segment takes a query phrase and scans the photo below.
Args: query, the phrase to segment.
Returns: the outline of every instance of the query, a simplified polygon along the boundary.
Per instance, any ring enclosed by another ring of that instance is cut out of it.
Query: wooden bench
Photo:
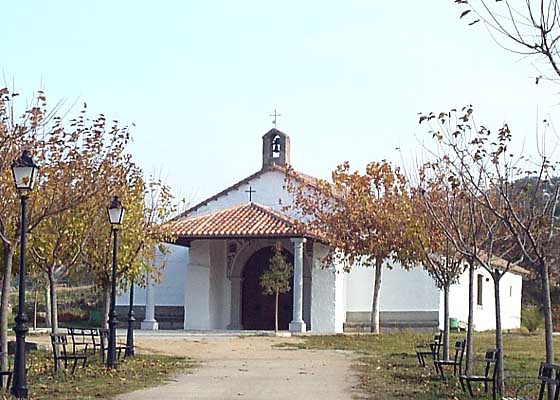
[[[4,371],[0,370],[0,388],[6,388],[4,389],[9,390],[11,385],[12,375],[12,371],[8,363],[8,369]],[[0,352],[0,357],[7,353]],[[4,387],[4,386],[5,376],[6,378],[6,386]],[[9,363],[9,359],[8,357],[8,361]]]
[[[85,346],[83,354],[78,354],[74,351],[70,352],[68,350],[68,338],[67,334],[50,334],[53,351],[54,365],[54,371],[57,372],[60,367],[60,360],[64,361],[65,368],[69,367],[68,366],[68,362],[73,360],[72,374],[76,373],[75,372],[78,361],[82,361],[82,367],[85,367],[87,360],[87,356],[85,353],[87,350],[87,343]]]
[[[100,347],[99,333],[97,328],[87,328],[67,327],[66,329],[72,340],[73,352],[76,354],[87,351],[87,349],[91,349],[94,355],[96,353],[96,349]]]
[[[417,350],[416,353],[420,366],[426,367],[425,357],[430,356],[432,357],[432,361],[439,358],[439,353],[441,346],[442,334],[441,333],[434,335],[434,339],[431,343],[416,346]]]
[[[455,353],[453,359],[447,360],[442,359],[438,359],[434,360],[434,367],[437,373],[439,372],[442,378],[445,378],[443,368],[445,366],[453,366],[454,372],[454,376],[461,375],[462,369],[462,363],[464,355],[466,344],[466,339],[461,341],[456,341],[455,346]]]
[[[103,363],[106,359],[106,354],[108,349],[109,335],[109,329],[101,328],[98,329],[100,341],[100,351]],[[117,358],[119,361],[122,357],[126,358],[126,352],[127,346],[122,344],[116,343]]]
[[[466,392],[465,383],[469,393],[471,397],[474,397],[471,384],[473,382],[479,382],[484,384],[485,393],[488,393],[488,387],[489,383],[492,383],[492,392],[495,397],[496,389],[497,363],[499,353],[499,349],[490,349],[486,351],[484,362],[486,363],[484,371],[484,375],[459,375],[460,384],[463,392]],[[489,373],[492,368],[492,374]]]

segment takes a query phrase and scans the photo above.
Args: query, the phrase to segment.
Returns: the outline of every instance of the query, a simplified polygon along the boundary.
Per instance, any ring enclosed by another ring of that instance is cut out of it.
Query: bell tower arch
[[[275,128],[273,128],[263,136],[263,163],[262,167],[265,168],[271,165],[275,165],[286,166],[290,164],[290,140],[289,136]]]

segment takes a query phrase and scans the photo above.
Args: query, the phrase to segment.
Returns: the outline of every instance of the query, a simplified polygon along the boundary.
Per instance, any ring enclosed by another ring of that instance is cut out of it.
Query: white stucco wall
[[[186,269],[186,261],[188,257],[188,249],[182,246],[168,245],[169,253],[164,256],[160,253],[156,254],[155,265],[162,265],[163,261],[167,265],[162,270],[160,282],[155,284],[154,289],[155,306],[184,306],[185,279]],[[136,287],[134,294],[134,305],[145,306],[145,289]],[[117,298],[117,305],[129,305],[129,290],[121,292]]]
[[[494,290],[493,281],[490,274],[482,268],[475,270],[475,291],[474,320],[475,330],[479,331],[495,329],[495,313]],[[510,273],[506,273],[502,278],[500,282],[500,295],[502,322],[502,329],[514,329],[520,327],[522,276]],[[450,292],[450,318],[457,318],[458,320],[466,322],[468,319],[468,269],[461,276],[458,284],[452,286]],[[483,275],[482,284],[482,305],[477,305],[477,274]],[[440,325],[443,329],[443,292],[442,294],[440,320]]]
[[[408,271],[402,268],[399,264],[392,262],[393,269],[383,268],[380,293],[380,311],[437,311],[439,307],[439,292],[432,279],[423,268],[415,268]],[[372,304],[374,279],[374,268],[357,266],[352,268],[350,272],[346,274],[346,310],[353,312],[370,312]]]
[[[327,248],[323,245],[315,243],[314,248],[312,275],[311,306],[311,324],[313,332],[342,332],[344,320],[343,276],[334,265],[324,267],[322,260],[327,253]]]
[[[187,268],[186,289],[184,294],[185,314],[184,328],[195,330],[208,330],[211,326],[209,295],[210,297],[210,245],[209,241],[194,241],[190,247],[189,256],[189,262]]]
[[[210,293],[209,297],[210,325],[210,329],[226,329],[230,322],[231,285],[230,281],[226,276],[227,261],[226,258],[226,242],[222,240],[215,240],[209,242],[210,250],[210,264],[209,283]]]

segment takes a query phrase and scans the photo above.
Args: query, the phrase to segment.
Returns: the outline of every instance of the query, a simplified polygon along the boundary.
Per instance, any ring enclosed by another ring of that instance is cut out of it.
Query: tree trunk
[[[110,308],[111,298],[111,294],[110,285],[108,284],[104,284],[102,289],[103,291],[103,312],[101,324],[102,324],[102,328],[107,329],[108,329],[109,310]]]
[[[375,279],[373,291],[373,297],[371,315],[370,332],[379,334],[380,331],[379,316],[379,298],[381,282],[381,278],[383,262],[384,260],[380,257],[376,257],[375,268]]]
[[[549,266],[546,261],[542,263],[541,272],[541,282],[543,295],[542,300],[543,309],[545,324],[545,340],[546,362],[549,363],[554,363],[553,334],[552,311],[551,303],[550,288]],[[554,392],[553,386],[549,384],[548,387],[548,399],[552,400]]]
[[[550,290],[549,269],[548,263],[544,262],[541,269],[541,280],[543,295],[542,300],[543,304],[543,310],[545,322],[545,337],[546,359],[547,363],[554,363],[553,336],[553,331],[552,314]]]
[[[49,286],[47,281],[47,285],[44,289],[45,305],[45,315],[46,313],[45,320],[46,326],[47,328],[51,328],[51,308],[50,303]]]
[[[35,286],[34,293],[34,300],[33,319],[33,330],[37,331],[37,317],[38,297],[38,290],[40,290],[36,287]]]
[[[444,287],[444,321],[443,344],[443,360],[449,360],[449,336],[450,332],[449,319],[449,285],[445,286]]]
[[[474,342],[474,276],[475,274],[474,261],[472,258],[469,262],[469,284],[468,315],[467,338],[466,354],[465,371],[467,375],[472,375],[472,365]]]
[[[47,274],[49,286],[50,308],[51,325],[51,329],[52,333],[58,333],[58,324],[57,303],[56,284],[54,276],[54,269],[52,266],[47,269]]]
[[[275,332],[278,332],[278,309],[279,293],[280,292],[276,291],[275,296]]]
[[[3,248],[3,272],[2,289],[0,303],[0,350],[2,353],[2,357],[0,357],[0,367],[3,371],[8,370],[8,329],[9,307],[9,299],[11,284],[12,271],[13,249],[11,245],[4,243]]]
[[[495,333],[496,347],[499,351],[498,355],[497,364],[496,389],[499,398],[501,399],[501,396],[504,391],[504,381],[503,348],[501,320],[500,288],[500,275],[497,269],[492,275],[494,283],[495,311],[495,317],[496,329]]]

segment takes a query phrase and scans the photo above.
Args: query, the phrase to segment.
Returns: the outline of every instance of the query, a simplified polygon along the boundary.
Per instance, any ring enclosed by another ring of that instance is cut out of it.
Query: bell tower
[[[289,136],[275,128],[273,128],[262,137],[263,141],[263,162],[262,169],[266,168],[267,166],[274,165],[286,166],[290,164],[290,140]]]

